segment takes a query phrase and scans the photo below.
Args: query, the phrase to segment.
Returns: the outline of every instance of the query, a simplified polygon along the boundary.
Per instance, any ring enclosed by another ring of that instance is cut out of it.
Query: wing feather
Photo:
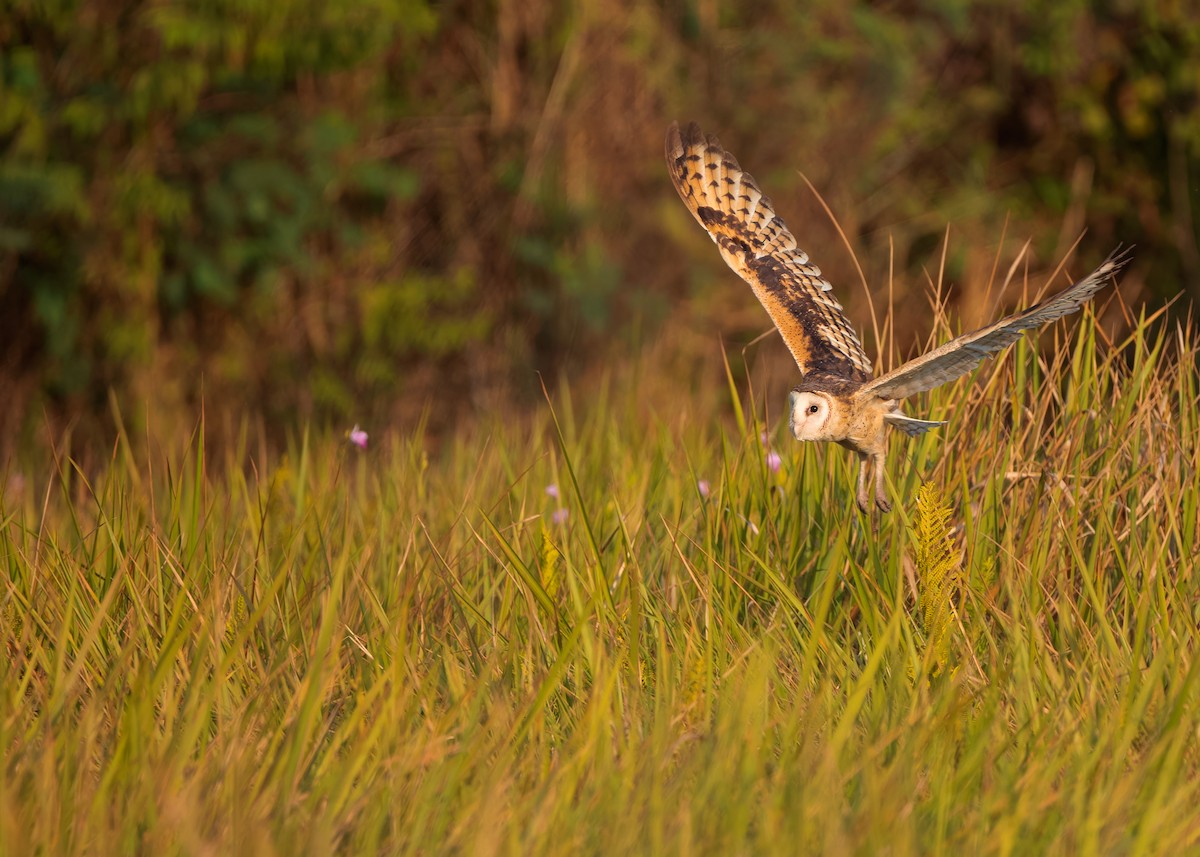
[[[863,382],[871,376],[872,368],[858,337],[817,266],[812,264],[751,176],[742,170],[734,156],[725,150],[715,136],[705,136],[694,122],[681,130],[676,122],[666,131],[665,154],[675,187],[697,221],[708,231],[728,265],[750,285],[774,323],[803,373],[818,372]]]
[[[870,392],[883,399],[900,399],[935,387],[964,375],[990,355],[1012,344],[1024,333],[1075,312],[1105,286],[1129,259],[1129,253],[1117,249],[1093,272],[1056,296],[988,326],[954,339],[937,348],[866,384],[860,389],[864,393]]]

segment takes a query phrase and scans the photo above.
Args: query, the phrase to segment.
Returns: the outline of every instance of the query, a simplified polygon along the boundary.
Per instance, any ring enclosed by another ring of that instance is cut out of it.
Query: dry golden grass
[[[55,462],[20,461],[1,498],[0,664],[0,840],[6,853],[304,854],[755,853],[1179,854],[1200,847],[1196,550],[1200,532],[1196,341],[1170,324],[1135,318],[1128,336],[1108,342],[1089,312],[1075,330],[1027,341],[911,410],[951,424],[917,441],[895,440],[889,465],[897,509],[874,524],[852,504],[853,462],[841,449],[796,445],[768,424],[782,469],[768,469],[758,421],[762,403],[665,389],[648,366],[628,366],[583,391],[562,386],[537,416],[465,428],[429,458],[423,438],[376,431],[366,454],[336,436],[301,435],[280,458],[250,452],[245,441],[215,462],[197,440],[179,454],[144,454],[122,440],[105,466],[78,470],[64,447]],[[917,593],[912,513],[919,485],[929,483],[948,506],[961,580],[938,675]]]

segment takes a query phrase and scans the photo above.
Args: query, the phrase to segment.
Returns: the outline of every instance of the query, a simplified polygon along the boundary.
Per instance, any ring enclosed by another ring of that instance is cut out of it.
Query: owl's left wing
[[[734,157],[723,148],[715,136],[703,134],[694,122],[682,130],[676,122],[666,131],[665,156],[675,186],[682,200],[715,242],[727,264],[749,284],[774,323],[802,371],[861,381],[870,377],[872,369],[856,333],[820,271],[798,247],[793,236],[749,174],[743,171]]]
[[[900,399],[935,387],[964,375],[987,357],[1015,342],[1023,333],[1075,312],[1098,292],[1129,259],[1129,253],[1117,249],[1093,272],[1056,296],[988,326],[956,338],[935,349],[864,385],[861,393],[871,393],[883,399]]]

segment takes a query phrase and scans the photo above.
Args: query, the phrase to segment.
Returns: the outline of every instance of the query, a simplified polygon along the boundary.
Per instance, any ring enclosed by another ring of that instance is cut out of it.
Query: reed
[[[6,853],[296,854],[1183,853],[1200,847],[1198,711],[1198,374],[1195,336],[1156,318],[1134,318],[1127,337],[1109,342],[1088,311],[1076,329],[1026,341],[912,411],[951,419],[945,430],[892,443],[893,514],[868,521],[852,503],[853,463],[843,450],[797,445],[734,385],[731,397],[646,396],[646,367],[617,368],[607,383],[556,388],[539,414],[462,429],[431,456],[425,438],[378,431],[364,453],[338,435],[300,434],[276,457],[244,439],[212,460],[198,434],[184,451],[145,453],[123,438],[106,464],[83,469],[66,447],[55,460],[19,462],[0,484],[0,640],[0,840]],[[930,579],[929,562],[952,562],[953,590]]]

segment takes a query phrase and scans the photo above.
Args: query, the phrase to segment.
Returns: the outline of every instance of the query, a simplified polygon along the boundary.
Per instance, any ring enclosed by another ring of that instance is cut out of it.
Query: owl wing
[[[1056,296],[973,332],[962,335],[882,376],[863,385],[861,392],[869,392],[883,399],[900,399],[935,387],[964,375],[988,356],[1012,344],[1025,332],[1077,311],[1100,290],[1129,259],[1129,253],[1118,248],[1093,272]]]
[[[873,370],[858,337],[817,266],[810,263],[807,254],[797,248],[796,241],[750,175],[742,170],[733,155],[725,151],[715,136],[705,136],[694,122],[682,129],[674,122],[666,133],[665,156],[675,187],[688,208],[717,244],[726,263],[752,287],[804,374],[813,372],[862,381],[870,377]]]

